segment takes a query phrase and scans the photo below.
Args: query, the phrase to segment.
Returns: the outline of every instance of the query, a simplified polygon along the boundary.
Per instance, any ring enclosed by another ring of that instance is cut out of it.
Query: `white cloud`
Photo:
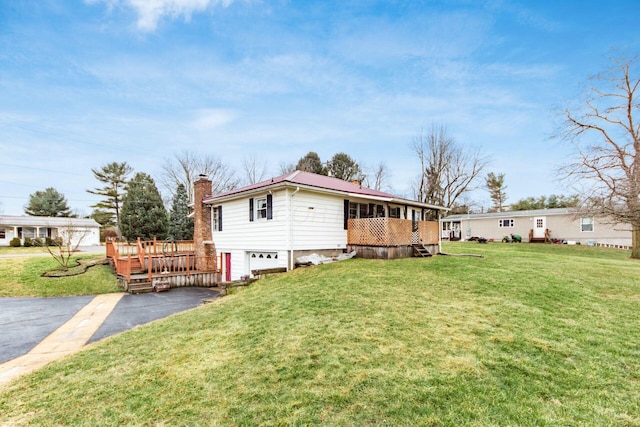
[[[194,128],[198,130],[211,130],[229,123],[235,119],[236,114],[229,110],[221,109],[201,109],[196,112],[195,117],[191,123]]]
[[[227,7],[235,0],[85,0],[86,2],[91,3],[101,2],[106,4],[111,11],[116,5],[134,9],[138,17],[137,22],[137,27],[143,31],[154,31],[157,27],[159,21],[164,17],[168,17],[172,19],[183,17],[185,21],[189,21],[193,13],[203,12],[206,8],[217,6]]]

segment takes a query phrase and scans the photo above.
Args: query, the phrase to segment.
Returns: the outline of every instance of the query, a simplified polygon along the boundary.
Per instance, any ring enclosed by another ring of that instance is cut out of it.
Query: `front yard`
[[[485,245],[457,243],[443,246],[447,253],[483,253],[484,258],[438,256],[388,261],[355,259],[338,263],[299,269],[287,274],[269,277],[214,303],[133,330],[92,345],[88,350],[53,364],[10,385],[0,393],[0,424],[16,425],[379,425],[640,425],[640,262],[628,259],[629,252],[596,248],[496,243]]]

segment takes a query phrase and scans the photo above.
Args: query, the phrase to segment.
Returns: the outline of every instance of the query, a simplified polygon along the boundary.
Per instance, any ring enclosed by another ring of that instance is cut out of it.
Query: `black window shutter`
[[[349,207],[349,200],[345,199],[344,202],[344,229],[347,230],[348,228]]]
[[[254,219],[254,200],[255,199],[251,198],[249,200],[249,221],[253,221]]]
[[[222,231],[222,206],[218,206],[218,231]]]
[[[268,194],[267,197],[267,219],[270,220],[273,218],[272,199],[273,199],[272,194]]]

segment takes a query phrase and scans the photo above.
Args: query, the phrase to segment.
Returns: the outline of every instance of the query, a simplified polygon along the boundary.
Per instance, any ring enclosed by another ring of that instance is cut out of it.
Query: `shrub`
[[[14,237],[9,243],[10,247],[19,247],[21,246],[21,242],[19,238],[18,237]]]
[[[33,245],[34,246],[41,247],[43,246],[43,242],[41,238],[37,237],[39,238],[36,238],[32,241]]]
[[[33,246],[33,243],[31,238],[29,237],[25,237],[24,240],[24,247],[29,247]]]
[[[118,236],[116,229],[112,228],[105,228],[101,230],[101,241],[104,242],[108,240],[113,240],[117,238]]]
[[[49,237],[47,237],[46,236],[45,241],[46,246],[54,246],[55,244],[53,240]]]

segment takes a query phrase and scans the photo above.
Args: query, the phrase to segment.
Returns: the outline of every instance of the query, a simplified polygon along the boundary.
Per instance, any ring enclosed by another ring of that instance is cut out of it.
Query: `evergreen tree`
[[[29,200],[23,211],[28,215],[33,216],[67,217],[71,217],[73,216],[69,207],[68,206],[66,198],[53,187],[49,187],[42,191],[37,191],[29,196]]]
[[[492,172],[490,172],[485,179],[485,188],[489,191],[491,199],[493,203],[493,209],[498,212],[502,212],[504,203],[507,198],[505,191],[507,187],[504,184],[504,173],[496,175]]]
[[[298,170],[324,175],[327,175],[327,172],[323,165],[319,156],[316,152],[308,152],[304,157],[300,158],[295,168]]]
[[[176,240],[192,240],[194,233],[194,222],[193,218],[188,216],[190,212],[189,205],[189,197],[185,187],[183,184],[179,184],[176,189],[175,193],[172,200],[172,204],[169,216],[169,237],[170,237]]]
[[[100,224],[104,228],[114,227],[115,225],[114,217],[113,213],[105,210],[99,209],[94,209],[90,217]]]
[[[163,239],[167,236],[167,232],[169,227],[168,215],[160,194],[153,179],[147,174],[143,173],[138,173],[125,185],[125,193],[122,199],[122,205],[120,213],[120,230],[123,236],[128,240],[134,240],[138,237],[144,240],[150,240],[154,238]]]
[[[580,203],[580,198],[576,195],[572,195],[568,196],[564,195],[553,195],[552,193],[549,197],[543,196],[537,198],[529,197],[520,200],[510,206],[513,211],[532,210],[558,208],[563,208],[578,207]]]
[[[113,162],[103,166],[99,169],[91,169],[96,179],[105,185],[102,187],[86,191],[92,194],[103,196],[103,200],[90,207],[110,212],[113,217],[111,221],[115,221],[117,227],[120,222],[120,211],[124,189],[127,183],[127,176],[134,170],[125,162],[119,163]]]
[[[363,176],[361,169],[357,162],[348,155],[344,153],[337,153],[332,158],[328,166],[328,175],[347,181],[357,179],[361,180]]]

